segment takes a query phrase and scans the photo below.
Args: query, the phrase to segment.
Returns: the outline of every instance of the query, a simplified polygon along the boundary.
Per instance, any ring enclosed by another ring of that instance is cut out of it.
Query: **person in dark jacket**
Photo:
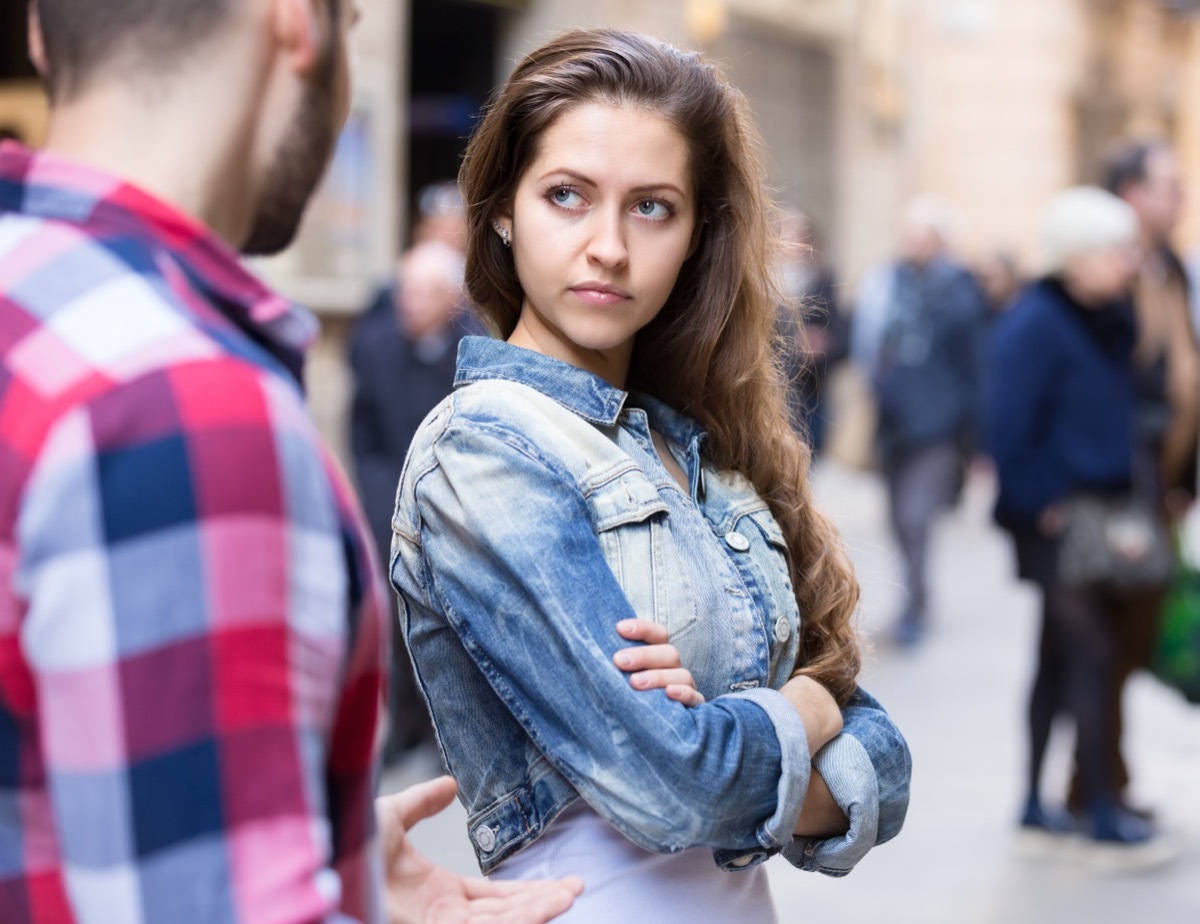
[[[457,250],[439,241],[416,244],[400,261],[396,281],[382,289],[354,330],[349,361],[355,378],[351,416],[351,443],[360,495],[382,560],[387,561],[391,539],[390,512],[410,441],[427,414],[452,390],[458,342],[464,335],[478,331],[461,310],[463,259]],[[384,761],[394,761],[402,754],[434,741],[427,709],[414,682],[410,660],[400,631],[392,634],[394,652],[390,704],[391,726]]]
[[[1197,475],[1197,437],[1200,426],[1200,351],[1190,313],[1190,285],[1180,260],[1172,248],[1171,236],[1181,218],[1184,202],[1182,171],[1176,154],[1166,141],[1152,140],[1122,144],[1109,158],[1106,180],[1107,189],[1127,202],[1137,217],[1142,260],[1132,294],[1139,336],[1134,351],[1137,432],[1152,493],[1168,517],[1181,518],[1195,498]],[[1146,595],[1141,615],[1118,623],[1118,669],[1114,677],[1114,693],[1108,700],[1115,708],[1120,700],[1120,690],[1135,671],[1149,667],[1161,626],[1162,596]],[[1122,790],[1128,789],[1130,773],[1122,752],[1122,723],[1119,708],[1107,723],[1106,750],[1110,771]],[[1077,773],[1067,801],[1075,809],[1083,804]]]
[[[836,280],[832,264],[822,252],[812,221],[805,213],[793,208],[784,208],[782,212],[779,275],[787,302],[781,314],[780,329],[789,347],[786,353],[788,379],[790,384],[789,404],[794,424],[816,454],[823,450],[829,426],[829,409],[825,400],[825,388],[831,372],[847,357],[849,326],[838,305]]]
[[[932,197],[921,197],[909,207],[902,232],[901,257],[865,284],[855,317],[854,346],[859,361],[865,365],[878,407],[876,443],[888,494],[892,527],[904,560],[907,601],[894,630],[894,641],[905,646],[917,643],[925,633],[928,619],[927,561],[931,532],[938,514],[956,501],[971,452],[978,413],[986,310],[983,294],[970,271],[952,258],[947,251],[948,207]]]
[[[1170,855],[1149,823],[1122,807],[1104,750],[1115,704],[1109,703],[1118,659],[1116,625],[1135,614],[1136,594],[1065,585],[1057,573],[1058,537],[1065,523],[1064,502],[1078,493],[1128,494],[1135,488],[1135,391],[1132,361],[1136,332],[1128,296],[1138,268],[1135,217],[1123,202],[1100,189],[1083,187],[1062,192],[1048,207],[1043,222],[1044,276],[1024,290],[1012,310],[998,320],[989,347],[985,409],[986,440],[1000,482],[994,517],[1013,536],[1019,576],[1037,584],[1043,595],[1037,669],[1029,703],[1029,757],[1026,798],[1020,824],[1024,837],[1045,839],[1082,832],[1088,844],[1133,865],[1159,862]],[[1084,807],[1076,820],[1041,801],[1042,768],[1054,718],[1065,713],[1075,724]]]

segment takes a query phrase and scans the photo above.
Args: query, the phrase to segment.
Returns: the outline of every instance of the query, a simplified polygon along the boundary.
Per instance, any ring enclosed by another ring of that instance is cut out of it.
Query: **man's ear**
[[[291,59],[293,67],[298,73],[307,74],[315,67],[327,43],[332,40],[332,35],[324,34],[327,24],[318,7],[320,0],[273,0],[273,29],[276,42]]]
[[[40,22],[40,16],[36,0],[29,0],[27,11],[27,39],[30,61],[44,81],[47,76],[47,67],[44,40]]]

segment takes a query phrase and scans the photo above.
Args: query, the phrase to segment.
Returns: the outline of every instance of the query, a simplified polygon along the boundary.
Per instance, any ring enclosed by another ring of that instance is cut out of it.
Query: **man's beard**
[[[248,256],[262,256],[275,254],[289,247],[298,232],[304,212],[322,177],[332,156],[338,134],[333,122],[335,67],[335,52],[332,47],[321,63],[315,68],[292,126],[282,144],[275,161],[265,177],[252,228],[241,251]]]

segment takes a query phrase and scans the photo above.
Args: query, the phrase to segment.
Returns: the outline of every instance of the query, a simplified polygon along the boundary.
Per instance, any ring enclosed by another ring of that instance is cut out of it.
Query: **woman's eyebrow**
[[[540,180],[544,180],[556,175],[569,177],[587,186],[595,187],[600,184],[586,175],[572,169],[558,168],[547,171],[541,176]],[[681,197],[685,197],[685,193],[674,184],[667,181],[661,181],[639,185],[632,188],[629,192],[640,193],[668,190],[673,192]]]

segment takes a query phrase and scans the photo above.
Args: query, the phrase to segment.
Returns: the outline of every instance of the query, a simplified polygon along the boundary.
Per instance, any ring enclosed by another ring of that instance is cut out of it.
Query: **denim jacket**
[[[844,712],[844,732],[810,761],[804,725],[778,689],[790,676],[798,653],[800,617],[785,563],[783,535],[764,502],[742,475],[718,471],[705,459],[704,434],[694,422],[646,395],[626,393],[574,366],[498,341],[472,336],[461,343],[455,392],[428,417],[413,441],[397,493],[389,574],[401,600],[401,621],[447,764],[469,814],[468,831],[484,873],[536,839],[559,812],[579,796],[634,843],[656,853],[708,845],[725,869],[747,868],[781,850],[797,867],[845,875],[871,847],[897,834],[907,808],[910,759],[905,742],[878,703],[861,690]],[[664,624],[707,701],[695,709],[670,701],[661,690],[636,691],[611,659],[627,643],[616,633],[617,622],[636,616]],[[846,836],[811,840],[792,837],[815,765],[851,822]],[[686,494],[662,465],[651,442],[651,427],[662,435],[689,478]]]

